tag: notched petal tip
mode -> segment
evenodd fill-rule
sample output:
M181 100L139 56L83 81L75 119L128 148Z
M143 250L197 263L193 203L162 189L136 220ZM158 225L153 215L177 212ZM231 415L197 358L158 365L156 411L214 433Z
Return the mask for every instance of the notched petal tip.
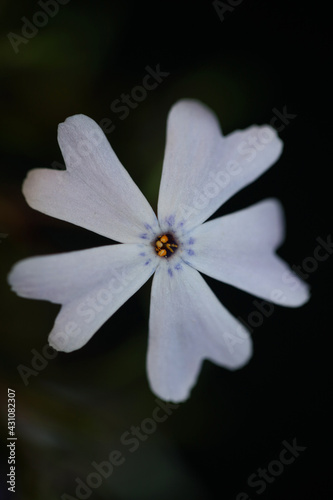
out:
M193 387L192 387L187 391L184 394L183 392L178 394L175 393L171 394L162 393L157 389L152 386L149 382L149 387L152 392L160 399L168 403L172 403L177 404L186 402L189 398L190 398Z
M105 311L105 313L98 323L94 323L93 325L88 325L81 321L77 313L76 307L77 302L73 301L72 303L63 305L55 321L53 328L48 337L48 342L51 347L57 351L69 353L80 349L87 344L92 337L99 329L102 324L111 316L113 311Z
M160 266L155 274L153 281L151 299L148 351L147 356L147 372L151 389L162 399L175 402L182 402L190 397L191 391L197 382L204 359L231 370L239 369L248 362L252 354L252 343L249 333L242 324L225 309L204 280L196 270L184 264L181 273L175 271L170 278L166 268Z
M55 350L59 352L61 352L61 351L65 352L61 345L58 343L49 338L48 341L49 346L53 348Z
M99 128L98 124L91 118L86 115L82 114L76 114L69 117L68 117L62 122L58 124L58 134L64 132L68 126L73 127L82 127L82 125L85 129L89 124L91 128Z
M30 205L30 194L33 188L32 186L35 181L36 177L36 176L41 169L33 169L29 171L28 171L22 185L22 192L25 198L26 202Z
M48 207L52 205L52 200L50 195L58 189L63 183L66 176L66 171L54 170L46 168L37 168L29 171L22 185L22 192L27 203L30 207L50 216ZM49 192L48 202L44 203L46 187ZM53 216L56 217L55 213Z
M294 278L296 281L296 285L295 292L286 299L285 297L281 304L282 305L288 307L295 308L304 306L311 298L311 287L306 283L301 280L294 274Z
M183 109L202 110L206 110L211 114L215 114L208 106L198 99L194 98L184 98L180 99L171 107L170 112L173 110L183 108Z
M168 115L169 126L176 127L180 125L180 130L182 130L188 120L192 123L193 127L198 127L206 125L210 127L216 127L217 132L220 132L220 126L218 118L214 111L202 102L199 100L191 98L185 98L176 102L171 108Z
M27 286L26 271L26 262L30 259L25 259L14 264L7 276L7 281L10 286L10 290L15 293L19 296L25 298L30 298L26 290Z
M65 352L67 353L72 352L79 349L88 342L86 341L83 345L83 343L77 346L74 346L66 335L60 332L56 333L52 331L49 335L48 340L49 345L54 349L59 352Z
M177 404L178 403L183 403L188 400L191 396L192 391L195 387L202 367L203 359L199 361L197 368L193 376L192 380L187 380L182 376L177 379L179 381L173 380L172 385L158 380L158 377L153 376L151 369L152 364L147 358L147 367L148 383L151 391L157 396L164 401ZM172 366L169 367L172 371ZM163 363L162 359L160 363Z
M224 367L230 371L234 371L239 370L245 367L249 363L252 358L253 354L253 343L251 338L249 334L248 337L246 341L246 347L245 351L243 348L241 356L237 361L235 360L233 365L231 364L228 366Z

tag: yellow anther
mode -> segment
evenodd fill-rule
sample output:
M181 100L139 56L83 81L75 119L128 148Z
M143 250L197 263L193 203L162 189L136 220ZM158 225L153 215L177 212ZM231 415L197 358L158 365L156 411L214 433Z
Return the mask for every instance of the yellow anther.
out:
M167 249L173 253L174 253L174 250L170 247L174 247L177 248L177 245L175 244L171 244L167 243L166 246Z
M163 234L156 240L155 245L155 250L160 257L169 257L171 253L174 253L174 249L178 248L178 246L175 242L173 236L169 234L170 235Z

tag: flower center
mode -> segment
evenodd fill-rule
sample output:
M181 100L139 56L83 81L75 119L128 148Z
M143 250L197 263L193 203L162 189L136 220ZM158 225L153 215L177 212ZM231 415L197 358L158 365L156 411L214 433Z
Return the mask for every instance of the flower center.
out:
M175 239L172 234L167 233L169 234L164 234L158 237L155 243L155 249L157 253L160 257L164 257L168 258L169 257L177 250L178 246Z

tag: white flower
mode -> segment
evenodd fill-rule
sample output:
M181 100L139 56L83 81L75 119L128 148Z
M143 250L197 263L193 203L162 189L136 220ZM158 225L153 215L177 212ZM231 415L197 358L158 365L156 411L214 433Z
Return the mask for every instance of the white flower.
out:
M57 255L29 258L15 265L8 279L15 292L22 297L51 301L62 305L48 340L55 349L70 352L83 346L109 317L155 273L152 284L147 362L148 377L152 391L162 399L179 402L187 398L198 376L204 358L229 369L241 368L250 359L252 349L251 339L244 326L224 308L198 271L269 301L286 306L298 307L309 299L308 286L297 278L275 251L285 238L282 208L277 200L268 199L243 210L204 223L223 203L266 171L280 156L283 144L270 126L256 126L222 137L216 116L200 102L182 99L173 107L168 118L166 148L158 202L158 219L143 195L119 161L99 126L85 115L75 115L59 125L58 140L68 170L37 169L30 171L23 187L25 197L30 206L44 213L83 227L121 243Z

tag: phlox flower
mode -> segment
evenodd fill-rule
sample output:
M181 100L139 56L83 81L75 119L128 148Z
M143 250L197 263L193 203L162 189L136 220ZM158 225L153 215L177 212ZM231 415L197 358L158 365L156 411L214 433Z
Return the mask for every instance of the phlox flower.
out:
M166 147L159 193L157 216L118 159L101 129L93 120L83 115L72 116L59 125L58 140L67 170L35 169L29 172L23 186L23 192L29 205L40 212L77 225L119 242L105 246L55 255L28 258L16 264L10 273L9 281L14 291L23 297L48 301L62 305L49 337L49 342L56 350L71 352L84 346L107 319L135 293L153 274L150 308L147 366L148 379L153 392L162 399L175 402L186 400L197 379L204 358L230 370L245 366L252 354L252 344L250 336L244 325L229 313L212 291L200 273L277 304L294 307L304 304L309 298L308 286L299 279L275 252L284 239L284 221L282 207L277 199L267 199L242 210L205 222L223 203L266 171L281 156L282 142L270 126L254 126L222 136L216 116L205 105L193 100L181 100L172 107L168 117Z

